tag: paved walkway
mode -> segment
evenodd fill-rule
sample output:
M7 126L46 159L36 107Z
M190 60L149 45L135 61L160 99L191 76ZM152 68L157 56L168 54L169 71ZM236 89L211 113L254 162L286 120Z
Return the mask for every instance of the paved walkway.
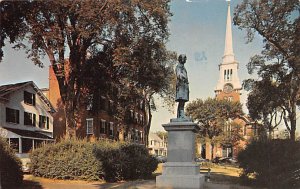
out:
M45 179L39 179L34 178L34 179L29 175L25 175L24 181L24 185L20 188L17 189L74 189L151 189L156 188L155 185L155 180L145 180L133 181L114 183L88 182L80 181L56 181ZM233 184L225 183L217 183L205 182L204 187L203 189L252 189L249 187L245 187Z

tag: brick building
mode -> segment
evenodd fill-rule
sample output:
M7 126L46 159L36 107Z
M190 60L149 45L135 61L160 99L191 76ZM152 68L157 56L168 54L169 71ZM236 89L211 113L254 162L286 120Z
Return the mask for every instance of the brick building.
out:
M124 120L118 120L115 115L116 102L115 102L107 95L97 97L89 96L86 97L87 102L89 98L98 98L93 100L89 103L82 103L80 106L80 110L77 121L76 136L79 138L83 138L87 137L88 139L93 140L103 138L114 140L122 140L134 142L139 143L145 143L145 130L147 122L147 114L145 110L145 103L142 101L136 101L134 108L128 109ZM56 109L58 111L53 115L55 128L54 129L54 137L57 138L63 137L66 131L65 116L64 110L62 105L58 82L52 67L49 67L49 89L42 90ZM95 107L93 107L93 102L96 100L97 102L97 111L93 111Z

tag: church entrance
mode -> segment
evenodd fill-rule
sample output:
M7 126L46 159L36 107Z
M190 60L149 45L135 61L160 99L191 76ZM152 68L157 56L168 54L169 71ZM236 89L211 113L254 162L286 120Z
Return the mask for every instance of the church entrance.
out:
M233 155L232 150L233 152L232 147L223 147L222 152L222 157L233 157Z
M206 143L202 144L201 151L201 158L206 159L206 144L204 144Z

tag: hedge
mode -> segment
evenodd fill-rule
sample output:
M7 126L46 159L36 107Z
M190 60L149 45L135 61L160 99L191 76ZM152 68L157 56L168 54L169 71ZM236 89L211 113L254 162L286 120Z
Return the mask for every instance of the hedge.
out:
M144 146L136 144L122 144L119 148L115 149L103 148L99 148L95 150L96 155L98 159L102 162L103 170L105 174L105 180L110 181L124 180L135 179L142 179L149 178L156 169L158 164L158 162L153 156L149 155L148 151Z
M93 152L94 146L86 141L73 139L69 141L65 140L58 143L52 144L46 144L46 145L36 149L30 154L31 164L30 170L33 175L36 176L54 179L84 180L98 180L103 178L103 174L101 164L95 157Z
M294 142L287 140L272 140L268 141L254 141L247 146L245 150L241 151L238 156L238 161L243 171L241 178L248 183L250 176L254 176L254 180L255 184L266 187L274 189L295 188L300 188L300 142Z
M23 180L22 164L19 158L15 156L15 152L11 149L9 147L7 143L4 139L0 138L0 171L1 181L0 183L3 188L3 189L8 188L17 187L21 185Z
M31 160L31 171L33 175L42 177L55 179L86 180L100 180L104 179L108 181L115 181L127 179L131 179L146 178L152 175L152 173L157 167L157 162L153 157L149 155L147 149L143 146L135 144L131 144L115 142L110 142L105 140L92 143L85 140L76 140L74 139L69 141L63 141L53 144L48 144L33 151L30 156Z

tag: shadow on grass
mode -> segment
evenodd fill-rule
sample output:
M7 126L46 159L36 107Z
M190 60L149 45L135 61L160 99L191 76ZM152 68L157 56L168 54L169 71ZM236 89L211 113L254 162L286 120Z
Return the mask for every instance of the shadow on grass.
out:
M92 185L100 189L135 189L141 186L148 188L154 188L155 186L155 180L139 180L135 181L130 181L114 183L95 184Z
M141 186L145 187L146 188L153 188L155 187L155 183L156 177L157 176L161 175L161 173L153 173L149 178L140 180L128 180L121 182L107 183L97 184L93 184L93 186L95 186L100 189L135 189L140 187Z
M223 173L225 172L211 172L210 177L210 181L216 183L226 183L239 184L240 182L240 181L239 177L227 175Z
M44 188L39 182L28 180L24 180L22 185L18 187L14 187L10 189L44 189ZM4 187L3 189L5 189Z

